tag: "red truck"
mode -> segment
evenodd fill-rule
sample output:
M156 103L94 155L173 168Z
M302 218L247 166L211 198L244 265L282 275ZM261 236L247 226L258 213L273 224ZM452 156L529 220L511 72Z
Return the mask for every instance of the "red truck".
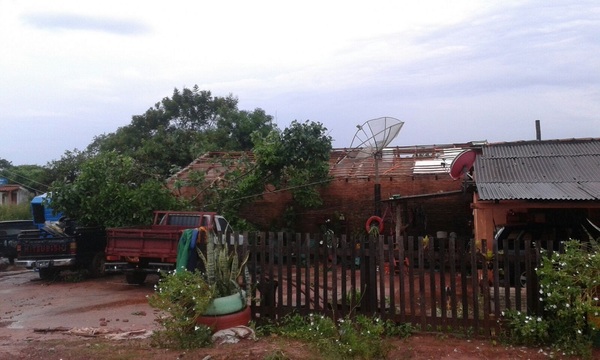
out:
M147 274L157 272L161 270L174 270L177 259L178 243L184 229L206 227L214 230L219 234L231 234L233 231L226 219L212 212L155 211L153 225L138 227L110 228L106 230L107 242L105 253L106 257L105 272L125 272L126 280L129 284L144 284Z

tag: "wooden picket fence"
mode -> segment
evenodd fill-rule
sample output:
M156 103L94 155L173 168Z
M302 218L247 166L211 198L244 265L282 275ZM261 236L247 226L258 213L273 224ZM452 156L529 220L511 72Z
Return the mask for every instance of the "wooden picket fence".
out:
M254 287L252 302L253 317L259 323L264 320L276 320L292 313L304 314L317 313L336 318L361 314L392 320L399 323L411 323L423 331L440 331L461 332L481 336L493 336L499 333L502 310L517 309L533 314L540 310L537 300L538 286L534 271L540 259L539 250L527 243L525 251L499 252L495 243L490 252L480 250L488 247L486 240L477 243L461 237L438 238L369 236L351 238L344 235L337 237L324 234L273 233L245 233L247 251L251 254L248 263Z

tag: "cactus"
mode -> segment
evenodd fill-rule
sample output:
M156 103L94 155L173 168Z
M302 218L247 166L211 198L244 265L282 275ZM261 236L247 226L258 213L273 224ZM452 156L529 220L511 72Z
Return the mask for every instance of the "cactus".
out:
M241 260L238 251L236 244L231 251L226 241L220 241L216 233L210 230L200 229L206 232L207 238L206 255L198 248L196 248L197 252L206 269L205 276L207 283L213 287L214 291L214 297L218 297L231 295L237 292L242 293L237 280L243 275L246 286L246 296L250 295L250 275L246 265L250 255L246 253Z

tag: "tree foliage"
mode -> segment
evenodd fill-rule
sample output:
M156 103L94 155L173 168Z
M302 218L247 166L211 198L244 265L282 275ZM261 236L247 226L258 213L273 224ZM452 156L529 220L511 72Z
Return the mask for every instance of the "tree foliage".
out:
M75 149L71 151L67 150L62 156L61 159L50 162L47 167L49 169L49 173L52 180L50 183L56 180L67 181L74 181L80 172L82 164L90 159L94 155L86 151L80 151Z
M77 220L81 225L114 227L147 224L151 223L153 210L162 210L177 209L181 207L163 183L146 172L133 158L113 152L106 152L98 155L82 163L79 174L73 181L63 180L54 182L51 188L52 192L51 200L53 208L64 213L68 216Z
M292 191L294 205L301 207L315 207L321 204L318 188L327 183L331 140L322 124L309 121L301 122L295 121L281 132L272 121L272 117L259 108L252 111L238 110L238 99L232 96L218 97L195 86L191 88L174 89L172 96L163 98L143 114L133 116L131 123L118 129L113 133L98 135L84 151L67 151L60 160L47 164L47 182L53 181L51 188L53 207L85 225L121 226L149 223L152 210L181 208L164 186L166 179L175 172L188 165L199 156L210 151L220 151L224 155L216 158L217 166L225 169L216 180L206 184L204 173L191 173L186 184L175 183L175 187L192 184L198 188L198 203L202 208L218 211L240 225L239 210L262 194L266 187ZM242 156L226 156L229 151L238 151Z
M256 109L251 112L238 110L238 99L230 95L226 97L213 97L210 91L200 91L197 85L191 89L185 88L181 90L175 89L171 97L166 97L142 114L134 116L130 124L120 128L114 133L97 136L88 148L88 152L97 153L114 151L131 157L152 171L163 176L167 176L176 170L187 165L200 155L208 151L250 150L253 146L250 134L256 131L263 134L273 129L272 118L261 109Z
M10 184L17 184L22 186L30 191L39 193L46 190L52 178L50 172L47 168L37 165L22 165L14 166L11 162L4 159L0 159L0 177L7 179Z
M294 120L290 126L282 131L274 130L263 136L257 133L253 135L254 148L252 152L253 157L243 156L233 158L223 157L217 160L222 171L221 176L215 181L207 183L201 174L190 174L190 184L198 188L198 199L211 210L226 214L231 222L239 221L239 211L243 206L260 197L267 187L277 190L289 190L292 194L294 204L301 207L314 208L322 204L319 188L329 182L329 163L332 139L327 134L327 130L321 123L309 121L302 123Z
M327 130L321 123L309 121L302 123L294 120L289 126L281 132L273 132L261 141L257 141L254 151L259 177L277 188L286 188L290 190L295 201L301 206L309 208L317 207L322 204L318 188L328 182L329 162L332 145L332 138L327 134Z

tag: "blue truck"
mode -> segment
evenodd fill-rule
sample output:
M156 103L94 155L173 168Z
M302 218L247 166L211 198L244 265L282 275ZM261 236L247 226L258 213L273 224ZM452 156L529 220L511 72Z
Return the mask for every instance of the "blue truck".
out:
M36 229L23 231L18 235L17 246L17 258L14 264L38 271L40 278L45 280L52 279L63 270L70 270L87 269L92 277L97 277L104 273L106 238L106 233L104 229L96 227L81 227L77 223L54 211L49 205L50 202L47 193L34 198L31 202L33 219Z

